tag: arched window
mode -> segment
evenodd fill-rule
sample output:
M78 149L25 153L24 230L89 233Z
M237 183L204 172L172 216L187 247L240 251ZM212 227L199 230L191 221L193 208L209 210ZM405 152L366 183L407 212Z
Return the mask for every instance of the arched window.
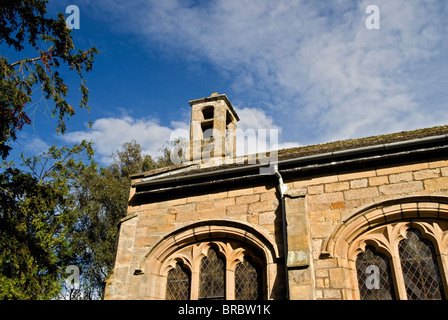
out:
M264 299L282 297L281 285L277 280L277 266L276 262L281 256L273 238L266 230L245 223L226 220L211 220L206 222L202 221L181 228L166 236L157 243L141 258L134 272L134 276L147 275L140 284L141 288L140 293L142 298L161 300L171 298L166 294L174 287L175 271L171 271L181 266L185 273L189 275L189 294L187 299L196 300L200 298L200 281L201 268L205 268L205 262L217 258L221 263L220 273L225 275L220 286L224 288L224 293L212 294L230 300L235 300L235 268L246 259L257 271L259 299ZM210 297L205 294L201 297ZM208 260L203 260L205 256Z
M413 196L408 198L389 200L366 207L345 221L333 234L324 246L326 250L321 257L331 257L341 259L341 269L346 276L342 283L342 293L346 299L362 299L377 298L375 291L368 280L372 280L374 275L380 277L380 283L386 283L391 279L395 299L405 300L418 299L448 299L448 197L442 196ZM384 253L383 260L385 264L388 259L390 272L383 272L378 261L381 257ZM376 265L380 268L372 267L367 270L368 265Z
M200 276L199 299L225 299L225 262L219 257L217 252L213 248L209 248L207 257L204 257L201 262Z
M261 299L262 295L261 291L262 287L261 283L262 277L261 271L258 265L252 262L249 258L245 257L242 263L238 264L235 270L235 300L256 300Z
M421 237L420 232L416 229L409 229L407 232L407 238L399 242L399 252L401 265L408 300L438 300L443 299L443 288L434 247L430 241Z
M440 247L444 245L447 234L441 228L442 224L430 223L422 221L402 222L389 224L371 230L360 237L353 244L353 248L359 247L354 252L362 252L357 254L355 263L358 288L359 292L359 298L364 300L379 299L437 300L445 299L446 293L444 282L445 273L440 271L443 267L442 263L443 259L438 260L435 245ZM382 252L387 252L387 256L377 251L380 247Z
M187 269L182 267L178 262L175 268L170 270L167 277L166 296L166 300L189 300L190 296L191 279L190 274Z
M170 300L180 299L231 300L235 299L242 300L252 300L263 299L264 285L264 278L263 274L266 264L261 253L257 250L237 241L222 242L218 241L204 241L187 246L176 252L165 262L167 273L165 295L165 299Z
M360 296L361 300L393 300L395 297L389 260L384 254L377 252L373 246L367 246L364 252L359 254L356 260L356 266Z

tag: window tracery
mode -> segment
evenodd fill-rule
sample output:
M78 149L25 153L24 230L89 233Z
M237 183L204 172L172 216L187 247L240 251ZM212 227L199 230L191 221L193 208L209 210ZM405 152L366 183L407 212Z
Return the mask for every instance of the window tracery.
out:
M177 251L166 260L163 268L167 276L165 299L227 299L254 300L263 298L263 274L262 270L264 263L257 255L256 250L236 241L206 241L187 246ZM189 270L183 273L179 271L181 269L179 261ZM172 293L176 289L182 290L182 293ZM186 273L189 277L188 282L185 278Z
M359 237L351 244L349 252L349 260L355 264L358 293L360 299L407 299L411 300L432 299L445 299L447 289L446 272L447 268L445 256L448 252L448 224L443 221L418 221L414 220L392 223L375 228L365 233ZM379 287L371 285L376 275L379 280ZM372 273L367 270L370 265L370 270L375 269Z
M399 251L401 264L407 296L409 300L421 300L434 299L439 300L443 298L443 289L434 247L430 241L421 237L420 232L416 229L409 229L407 232L407 239L399 241Z
M389 259L383 254L377 251L374 246L367 246L364 252L359 254L356 260L356 267L359 285L360 297L363 300L391 300L395 299L395 296Z
M202 258L201 262L200 273L199 299L216 299L223 300L225 297L225 262L222 258L218 257L218 254L214 248L209 248L207 256Z
M179 263L176 263L175 268L171 269L168 274L167 278L166 297L167 300L185 300L189 299L191 280L190 282L191 277L189 271L185 268Z
M251 259L245 258L243 262L237 265L235 271L235 300L256 300L260 299L261 295L260 289L262 285L261 282L262 277L260 268Z

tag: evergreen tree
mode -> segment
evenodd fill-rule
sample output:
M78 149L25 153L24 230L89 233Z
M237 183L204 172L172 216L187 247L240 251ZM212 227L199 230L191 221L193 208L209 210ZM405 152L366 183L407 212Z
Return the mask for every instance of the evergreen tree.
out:
M98 170L92 166L82 172L78 177L73 194L74 200L77 204L75 216L77 220L70 231L69 238L74 257L73 263L79 266L81 270L81 286L75 298L84 299L97 299L102 297L104 292L104 280L111 272L114 264L118 235L120 219L126 216L129 197L131 178L132 174L170 165L169 152L168 147L162 148L163 155L155 160L149 155L143 153L141 146L134 141L122 144L121 149L112 155L113 164L105 168Z
M64 15L59 13L58 18L54 19L45 17L47 0L2 0L0 7L0 44L5 44L16 51L18 57L27 48L35 48L36 56L30 58L24 57L16 61L12 61L7 57L0 55L0 156L5 160L11 149L10 141L18 139L16 133L26 124L31 124L31 120L27 111L37 88L41 92L43 103L50 110L53 117L57 117L57 131L63 133L67 130L65 120L75 114L75 110L66 100L69 89L60 76L59 68L66 67L70 70L75 70L80 77L80 89L82 96L79 105L88 109L88 90L83 73L92 69L94 54L99 52L94 47L84 51L75 49L71 35L71 30L67 28Z
M73 178L90 166L92 151L90 144L84 142L70 149L53 147L41 156L26 159L22 158L22 166L26 169L19 169L12 161L6 162L12 148L10 143L17 139L17 131L32 123L29 111L44 107L49 109L53 117L57 118L56 131L62 133L66 130L66 120L75 114L75 110L66 100L69 89L60 76L59 69L64 67L74 71L79 75L81 96L80 107L88 109L88 91L84 77L84 73L91 70L94 56L97 51L94 47L85 51L75 49L71 35L71 30L66 27L64 16L61 12L56 19L46 17L46 0L2 0L0 6L0 44L15 50L17 58L13 60L0 54L0 155L3 161L0 170L0 299L49 299L59 292L61 285L61 268L72 258L72 250L66 236L70 222L74 221L72 215L75 204L71 195ZM31 57L24 57L25 49L35 50L35 55ZM41 98L33 101L41 93Z
M60 291L62 280L64 276L60 271L72 262L73 251L67 237L67 233L71 222L75 221L74 216L76 205L71 194L76 178L89 168L94 165L90 160L93 152L89 143L83 142L70 149L66 147L58 148L54 146L41 155L30 158L22 158L22 167L27 168L22 170L17 169L12 163L3 163L3 170L0 174L0 293L0 299L51 299ZM86 164L85 160L91 163Z

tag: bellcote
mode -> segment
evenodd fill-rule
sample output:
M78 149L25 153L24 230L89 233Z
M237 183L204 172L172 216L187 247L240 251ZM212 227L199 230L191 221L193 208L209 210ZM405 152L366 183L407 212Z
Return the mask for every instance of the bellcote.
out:
M191 106L190 141L190 160L200 160L207 163L221 161L227 158L231 158L235 157L236 151L236 134L237 122L239 118L231 103L225 94L219 94L216 92L209 97L188 101Z

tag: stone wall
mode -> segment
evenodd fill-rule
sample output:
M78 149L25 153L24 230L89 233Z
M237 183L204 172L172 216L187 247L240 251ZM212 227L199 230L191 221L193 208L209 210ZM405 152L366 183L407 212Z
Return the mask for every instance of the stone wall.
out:
M382 202L387 200L400 199L405 197L427 195L448 195L448 160L416 163L397 166L387 166L362 170L355 172L346 172L324 176L317 176L309 179L292 182L293 188L307 188L306 207L310 219L315 283L315 299L344 299L344 290L347 274L342 267L342 262L334 258L323 259L321 255L325 249L325 245L329 238L342 223L367 206Z
M365 207L387 200L398 199L415 195L448 195L448 161L444 160L363 169L352 172L342 172L296 178L285 180L289 188L286 197L286 214L288 225L289 269L289 290L291 299L349 299L344 290L347 284L347 273L341 260L327 255L325 247L329 239L344 222ZM106 299L144 298L144 289L141 285L145 276L138 275L138 269L148 250L169 233L199 221L212 220L229 220L243 222L263 230L273 238L279 252L283 254L282 207L276 188L276 181L273 177L266 185L237 186L218 191L210 190L210 193L187 196L178 195L176 199L147 203L139 203L129 207L128 215L121 223L116 262L114 272L107 281Z
M171 232L200 221L213 220L228 220L250 224L260 230L264 230L276 243L278 252L283 252L282 236L281 207L276 192L275 183L269 183L268 185L258 186L247 186L243 188L234 190L225 190L198 195L186 196L175 199L136 205L128 207L128 216L122 220L117 251L117 257L113 275L107 281L108 287L106 295L108 299L138 298L140 280L134 274L140 262L148 251L152 247L165 236ZM271 277L277 277L274 273Z

